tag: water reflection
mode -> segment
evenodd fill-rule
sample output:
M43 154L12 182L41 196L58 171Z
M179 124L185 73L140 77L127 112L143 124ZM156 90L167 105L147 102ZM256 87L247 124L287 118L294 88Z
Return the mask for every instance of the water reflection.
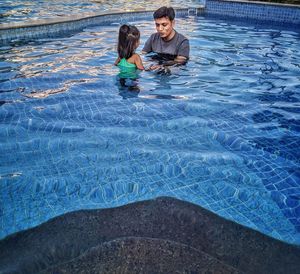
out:
M140 98L151 99L159 99L176 100L186 100L190 99L186 96L171 95L157 94L151 94L147 95L143 95L139 96Z
M79 83L86 83L94 81L91 79L79 79L77 80L73 80L64 82L62 87L44 90L42 91L37 91L35 90L27 94L23 94L25 97L39 99L45 98L51 95L54 95L66 92L70 90L72 86L73 86Z
M200 4L199 0L168 0L154 1L120 0L111 1L99 0L83 0L77 1L73 0L55 1L50 2L47 0L31 1L17 0L13 1L9 0L0 0L0 23L21 22L32 20L51 18L74 15L87 15L92 12L119 11L123 12L126 11L130 11L145 10L145 6L148 10L153 10L165 5L171 5L178 8L197 6Z

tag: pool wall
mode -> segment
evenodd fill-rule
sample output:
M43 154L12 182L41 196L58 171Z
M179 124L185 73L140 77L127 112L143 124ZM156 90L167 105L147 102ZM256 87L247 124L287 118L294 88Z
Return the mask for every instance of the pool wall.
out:
M69 17L43 20L31 21L24 23L9 23L0 25L0 44L7 44L21 39L30 40L38 38L45 38L59 35L63 35L81 31L83 28L102 24L108 24L114 22L125 22L138 20L146 18L152 19L153 10L149 11L120 12L104 13L93 13ZM292 5L257 2L213 0L207 0L204 6L202 1L199 1L199 7L186 8L182 9L176 9L176 13L178 17L201 14L210 15L216 15L240 19L274 22L274 23L291 27L295 27L299 29L300 25L300 6Z
M237 18L250 19L280 23L284 25L296 25L300 27L300 6L295 5L281 4L267 3L261 2L235 1L211 0L207 0L205 8L205 13L225 16Z

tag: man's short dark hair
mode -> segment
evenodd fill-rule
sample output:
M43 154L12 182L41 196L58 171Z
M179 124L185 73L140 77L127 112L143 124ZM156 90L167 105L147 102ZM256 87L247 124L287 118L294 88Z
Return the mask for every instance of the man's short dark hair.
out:
M153 15L154 19L157 19L165 17L169 18L170 21L173 21L175 17L175 12L173 8L172 7L168 7L164 6L155 11Z

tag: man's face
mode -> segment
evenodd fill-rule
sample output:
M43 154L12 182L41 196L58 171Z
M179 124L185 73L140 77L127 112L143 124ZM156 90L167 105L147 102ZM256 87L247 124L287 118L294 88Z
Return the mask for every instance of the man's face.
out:
M175 23L174 20L172 21L167 17L163 17L161 18L155 19L155 23L157 32L160 34L160 37L166 39L171 36L173 30L174 24Z

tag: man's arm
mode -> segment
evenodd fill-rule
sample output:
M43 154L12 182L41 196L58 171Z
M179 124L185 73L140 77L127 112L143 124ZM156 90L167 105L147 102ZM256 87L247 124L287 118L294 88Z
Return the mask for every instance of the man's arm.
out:
M189 40L187 39L185 39L181 44L178 51L178 54L174 60L176 62L180 64L182 64L186 63L189 57L190 48L189 44Z
M188 58L187 57L178 55L174 60L175 62L179 64L183 64L187 62Z
M174 60L166 61L163 62L163 65L167 66L178 65L182 65L186 63L187 61L187 57L183 56L178 56L180 55L176 56Z
M163 64L159 65L153 65L149 67L150 70L163 69L166 67L179 65L183 65L187 62L187 58L183 56L176 56L176 58L174 60L164 61Z

